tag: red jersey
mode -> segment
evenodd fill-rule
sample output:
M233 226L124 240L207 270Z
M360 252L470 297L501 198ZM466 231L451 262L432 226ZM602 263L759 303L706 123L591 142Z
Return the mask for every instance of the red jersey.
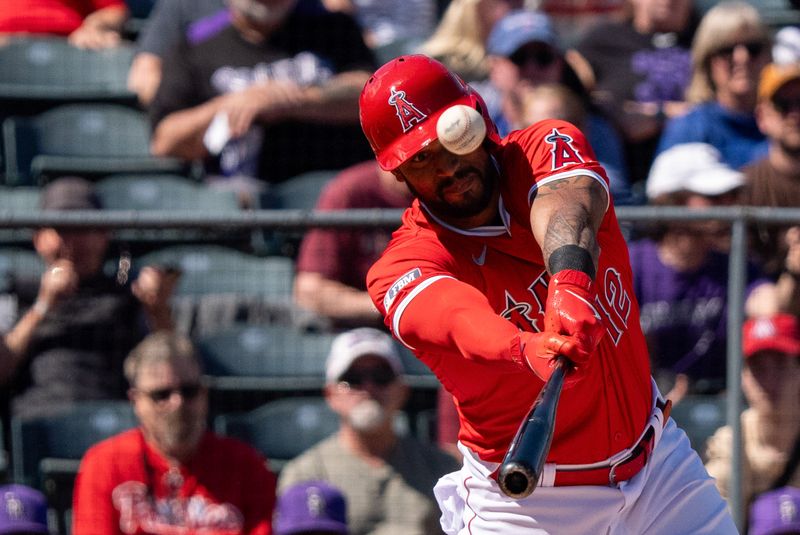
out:
M544 266L541 248L534 238L530 224L531 202L539 185L576 175L590 175L607 187L608 179L579 129L564 121L546 120L510 134L493 153L500 171L499 225L460 230L437 219L417 200L406 212L387 249L368 274L368 290L393 334L427 364L455 399L460 419L459 440L487 461L500 463L517 429L544 384L533 372L511 360L510 351L502 351L517 329L538 332L543 324L549 277ZM651 409L652 392L648 354L639 319L626 243L619 228L612 205L608 208L597 236L600 252L596 280L597 306L607 330L583 379L562 393L548 462L571 464L597 462L633 445L644 428ZM486 297L486 314L480 323L467 328L477 334L454 339L448 326L458 318L457 295L443 295L437 300L437 286L452 278L471 286Z
M124 0L15 0L1 3L0 12L0 33L24 33L60 35L67 36L83 24L83 20L93 12L106 7L115 6L122 8L126 6Z
M92 447L83 458L76 482L73 506L73 533L80 535L113 535L131 534L174 535L194 533L213 535L270 535L271 519L275 503L276 478L266 467L264 459L250 446L237 440L207 432L202 439L197 454L186 464L171 470L167 460L147 444L140 429L134 429L119 434Z

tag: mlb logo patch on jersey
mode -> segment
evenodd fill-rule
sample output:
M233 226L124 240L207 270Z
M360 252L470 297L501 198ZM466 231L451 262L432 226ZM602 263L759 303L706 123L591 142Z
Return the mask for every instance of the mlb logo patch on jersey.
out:
M421 271L418 267L407 272L394 282L387 292L383 300L384 310L388 311L400 291L408 284L421 277Z

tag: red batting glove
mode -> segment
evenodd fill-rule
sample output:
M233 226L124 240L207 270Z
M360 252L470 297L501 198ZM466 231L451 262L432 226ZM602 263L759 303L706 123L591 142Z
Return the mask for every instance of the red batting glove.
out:
M540 333L520 333L519 341L521 353L528 365L545 382L552 373L553 360L556 355L563 355L575 366L576 372L569 374L578 380L576 373L586 366L605 332L600 316L594 305L595 295L592 281L587 274L576 270L562 270L551 277L548 287L548 296L545 309L544 330Z
M512 357L516 361L525 362L528 366L542 381L546 382L553 373L554 356L561 354L566 355L574 350L574 342L568 337L551 332L534 333L530 332L520 332L517 339L519 354L519 359L515 358L515 352L512 345Z

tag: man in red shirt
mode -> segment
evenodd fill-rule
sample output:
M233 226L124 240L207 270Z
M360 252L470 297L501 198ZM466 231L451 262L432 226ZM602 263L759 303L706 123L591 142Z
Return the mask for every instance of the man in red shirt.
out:
M68 37L71 44L81 48L101 49L119 45L124 24L130 15L125 0L16 0L0 3L0 34L36 34L57 35Z
M330 229L314 228L305 234L298 255L294 291L294 296L297 304L330 320L335 328L351 326L380 325L381 319L366 291L366 273L386 246L392 234L389 229ZM407 208L412 200L405 185L396 181L391 173L383 170L372 159L341 170L322 190L315 208L319 210L337 210L379 208Z
M206 430L208 392L201 382L201 370L193 346L186 337L160 330L146 338L132 351L125 363L125 372L131 386L129 395L140 424L139 428L123 432L92 447L82 460L75 486L72 532L76 535L96 535L201 533L211 535L269 535L275 499L276 477L267 469L264 459L250 446L237 440L218 436Z
M441 479L434 490L442 510L442 526L448 534L485 533L737 533L725 505L683 432L677 429L650 376L649 359L640 327L627 251L608 192L608 180L581 132L568 122L547 119L500 139L479 95L437 61L418 55L397 57L379 69L369 80L360 97L361 124L381 166L406 184L416 198L386 250L368 274L368 290L394 336L425 362L455 399L460 419L459 448L465 458L462 469ZM556 353L565 356L572 365L558 410L554 437L538 491L516 502L501 494L494 475L520 423L550 374ZM437 121L446 109L459 105L471 108L473 118L487 126L482 144L461 156L446 150L437 136Z

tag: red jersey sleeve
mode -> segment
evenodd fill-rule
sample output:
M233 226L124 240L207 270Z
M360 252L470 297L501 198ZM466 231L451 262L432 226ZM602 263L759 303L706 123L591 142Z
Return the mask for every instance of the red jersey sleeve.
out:
M603 168L596 160L595 154L582 132L573 124L559 120L545 120L536 123L525 129L513 132L503 140L501 151L502 166L509 178L504 184L507 189L503 197L506 201L515 206L510 206L511 210L515 208L523 213L530 208L537 189L543 185L558 180L579 175L593 177L601 183L608 193L609 181Z
M368 291L395 337L412 350L427 352L450 351L454 348L466 359L480 361L507 361L510 366L519 366L512 359L512 351L519 351L517 339L518 329L512 323L497 315L484 294L474 287L459 280L458 266L451 254L436 239L425 239L428 229L415 230L406 228L397 233L392 243L368 274ZM412 210L403 217L409 219Z

